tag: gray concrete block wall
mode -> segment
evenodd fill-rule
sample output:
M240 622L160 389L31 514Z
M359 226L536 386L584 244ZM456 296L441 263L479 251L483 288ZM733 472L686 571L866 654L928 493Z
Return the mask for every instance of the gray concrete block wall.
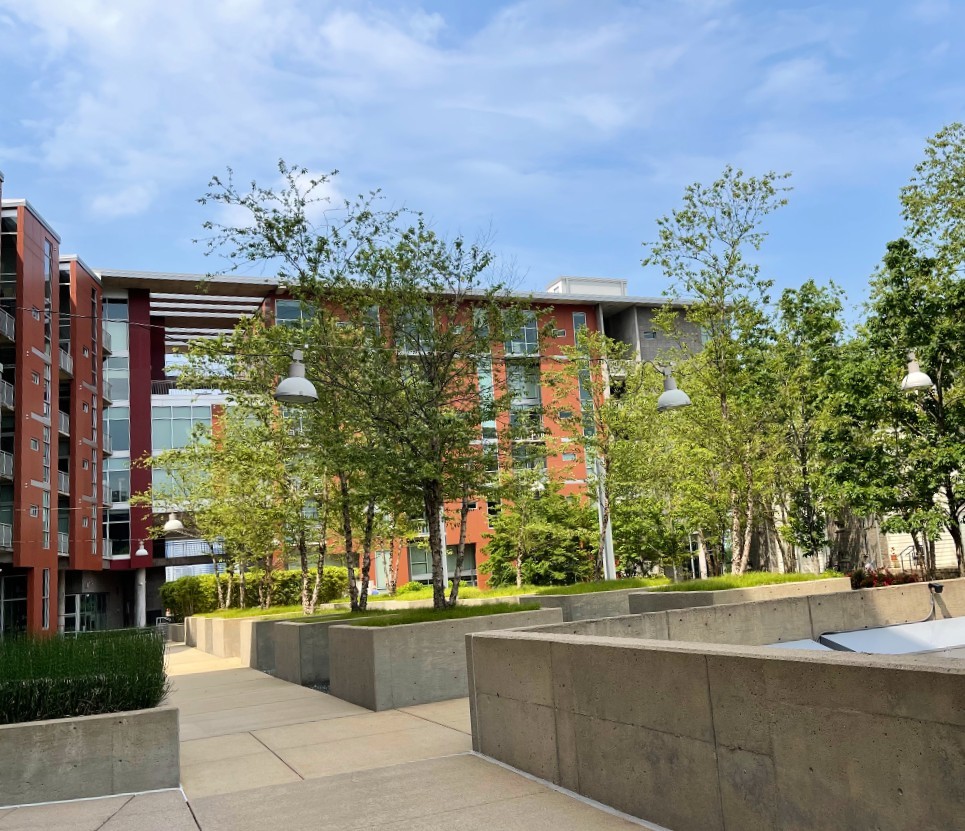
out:
M638 817L678 831L762 831L780 828L851 831L961 828L965 800L965 666L955 661L934 662L836 653L789 653L782 650L547 634L529 631L473 634L468 639L474 745L477 751Z
M178 710L172 706L152 709L0 726L0 806L84 798L178 787L180 774L179 757Z
M543 608L560 608L564 621L575 621L625 615L631 612L629 601L630 596L648 592L646 589L635 588L576 594L564 594L526 595L519 598L520 603L537 603Z
M330 646L329 631L332 626L344 625L348 622L343 619L296 622L297 621L278 622L272 628L275 661L274 673L277 677L288 682L303 685L327 684L330 679Z
M463 697L468 690L465 636L472 632L502 630L563 620L559 609L544 609L383 627L340 625L329 627L330 690L332 695L373 710L382 710Z
M638 614L675 609L738 603L851 591L850 578L825 579L714 591L652 591L631 593L628 602L628 613Z

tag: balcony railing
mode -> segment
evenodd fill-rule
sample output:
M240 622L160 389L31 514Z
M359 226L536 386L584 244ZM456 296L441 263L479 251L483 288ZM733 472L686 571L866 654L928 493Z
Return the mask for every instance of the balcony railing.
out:
M176 381L172 378L167 378L162 380L153 380L151 383L151 391L152 395L167 395L176 390Z
M109 505L113 503L110 486L108 481L104 480L102 483L102 503L105 505Z
M112 391L110 382L104 380L102 384L102 397L104 401L109 403L113 401L112 395Z
M105 325L102 328L102 347L104 354L108 354L112 353L112 341L111 336Z
M102 437L102 451L104 455L112 455L113 452L111 439L109 434L104 430Z
M67 352L62 349L58 349L58 361L60 370L69 375L73 376L73 359Z
M13 410L15 405L15 397L13 385L6 381L0 381L0 406Z
M13 530L11 524L0 523L0 550L12 550L13 536Z
M4 451L0 451L0 477L11 479L13 478L14 462L12 454Z
M113 555L113 541L110 539L102 539L102 559L111 559Z
M69 474L63 471L58 471L57 475L58 493L65 495L69 495Z
M58 532L57 536L58 540L58 554L66 556L69 552L69 534L62 532Z
M70 423L68 414L62 411L58 411L58 429L59 433L65 436L70 436Z
M15 320L9 313L2 309L0 309L0 334L8 340L12 342L15 340Z

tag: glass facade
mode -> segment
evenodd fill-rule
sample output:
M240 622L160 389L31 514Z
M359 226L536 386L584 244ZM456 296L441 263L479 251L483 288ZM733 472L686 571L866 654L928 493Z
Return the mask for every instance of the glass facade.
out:
M191 442L192 434L196 425L201 424L211 427L211 405L187 405L179 406L154 404L152 408L152 444L154 452L185 447Z
M526 312L523 325L505 344L506 355L535 355L539 353L538 334L538 326L535 312Z
M105 430L110 439L114 453L130 453L130 437L129 406L111 406L105 410Z
M431 554L427 546L423 544L413 544L408 546L409 576L410 581L430 584L432 580L432 565ZM476 566L475 545L469 542L465 547L462 569L460 573L460 579L467 584L476 585ZM456 546L450 545L447 549L447 567L450 578L456 573Z
M105 470L112 503L125 503L129 501L130 495L130 460L126 458L106 458L105 463Z
M103 304L103 312L105 323L105 327L111 338L112 350L115 354L128 351L129 347L128 332L128 303L126 299L104 299Z

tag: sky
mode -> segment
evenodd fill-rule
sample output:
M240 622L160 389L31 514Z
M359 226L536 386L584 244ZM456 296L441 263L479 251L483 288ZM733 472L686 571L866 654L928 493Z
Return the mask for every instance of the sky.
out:
M486 239L524 289L540 290L560 274L627 279L631 295L658 296L669 284L659 269L641 267L644 241L655 237L656 219L678 206L686 184L713 181L728 163L754 174L791 171L790 204L768 220L759 263L778 290L814 278L843 286L851 306L861 303L886 243L902 233L898 194L921 159L926 139L947 123L965 118L965 0L661 0L346 2L312 0L0 0L0 162L6 198L27 198L62 237L61 253L76 253L94 267L206 273L223 266L197 243L205 219L220 219L216 208L197 204L211 176L232 168L239 180L277 185L279 157L318 172L340 170L330 190L335 199L381 188L387 206L423 210L437 231Z

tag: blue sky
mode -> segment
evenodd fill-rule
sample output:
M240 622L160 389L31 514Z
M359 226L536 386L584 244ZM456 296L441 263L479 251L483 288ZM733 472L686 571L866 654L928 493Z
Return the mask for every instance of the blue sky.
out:
M423 210L445 233L491 234L493 248L516 269L521 287L539 289L560 274L625 278L634 294L659 295L667 285L661 272L641 269L642 241L653 237L656 218L676 206L686 183L714 180L727 162L757 174L770 169L793 172L791 203L772 219L760 263L778 287L834 278L857 304L887 242L902 232L897 196L922 154L925 140L944 124L965 117L965 62L959 37L965 28L963 0L642 0L631 2L432 0L416 3L293 0L0 0L0 163L7 197L27 197L61 233L64 252L77 253L94 266L204 272L217 267L193 241L210 211L195 204L209 177L231 165L241 179L273 183L279 156L321 172L339 168L335 197L381 187L390 203Z

